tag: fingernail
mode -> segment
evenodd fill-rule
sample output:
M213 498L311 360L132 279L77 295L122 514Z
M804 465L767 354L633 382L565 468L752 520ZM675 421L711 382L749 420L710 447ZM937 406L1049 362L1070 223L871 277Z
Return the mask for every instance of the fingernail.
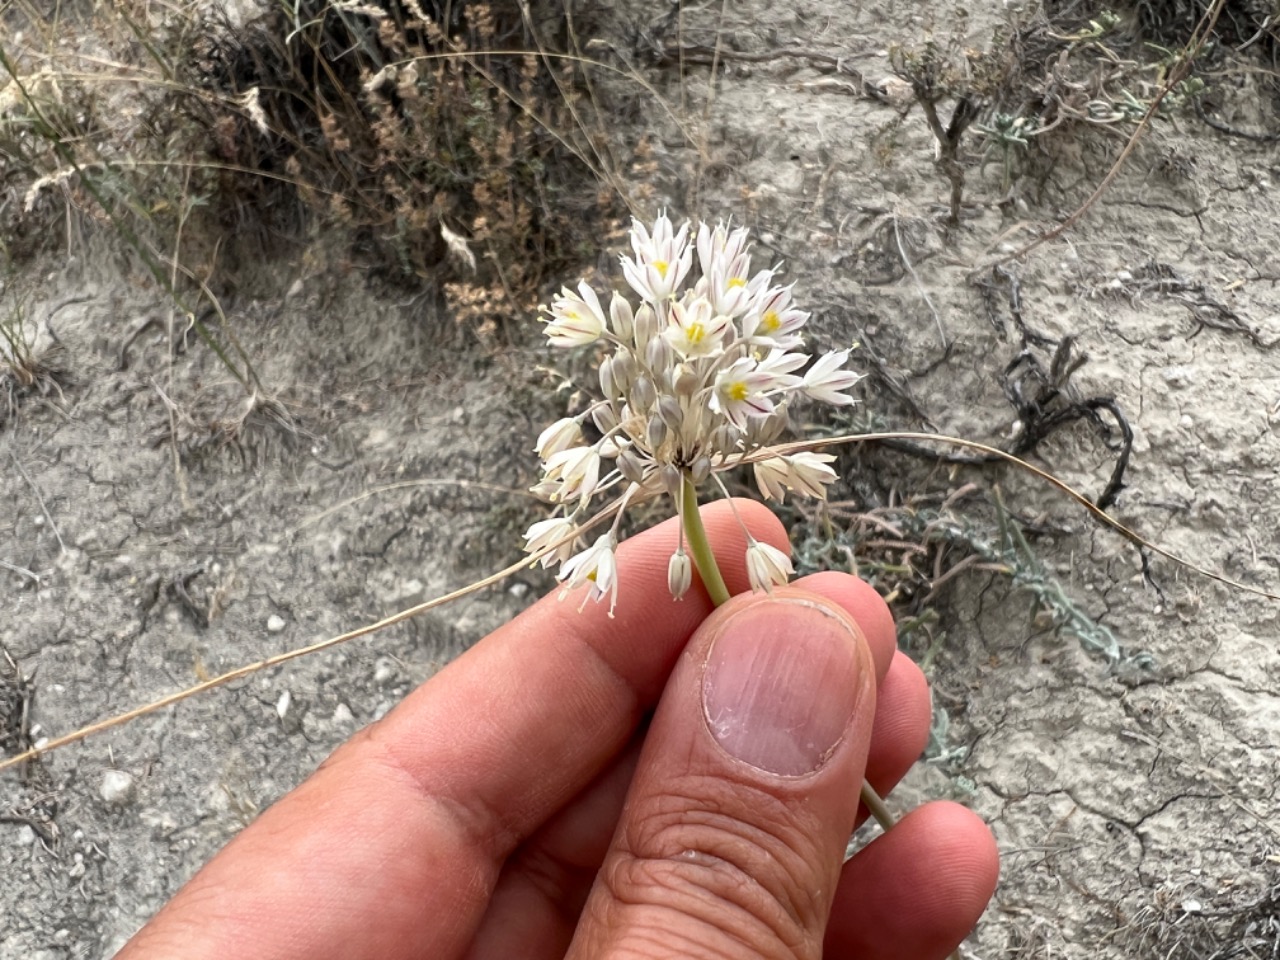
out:
M855 634L844 620L813 602L791 597L750 604L724 622L709 652L701 689L704 713L712 736L728 754L765 772L782 776L803 776L819 770L841 742L849 728L858 700L868 685L867 671L861 669Z

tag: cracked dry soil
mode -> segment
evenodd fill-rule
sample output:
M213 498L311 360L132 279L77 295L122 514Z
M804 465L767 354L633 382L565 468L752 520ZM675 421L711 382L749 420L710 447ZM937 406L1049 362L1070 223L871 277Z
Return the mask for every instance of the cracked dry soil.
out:
M1085 135L1064 145L1043 200L1001 207L1000 175L971 166L961 227L942 228L946 194L924 121L844 79L848 65L872 83L889 73L885 50L919 32L924 5L749 4L725 25L715 86L696 52L717 34L717 12L685 10L680 39L643 7L625 2L602 6L601 36L620 58L638 33L689 45L683 75L671 62L634 67L675 110L679 126L621 79L598 88L617 156L631 159L638 208L739 219L757 229L760 256L783 262L827 343L858 340L869 371L866 412L878 422L1010 445L1018 418L1000 378L1025 353L1045 366L1066 336L1088 360L1070 379L1077 396L1112 396L1134 430L1133 451L1112 515L1173 551L1247 584L1274 589L1280 578L1276 342L1280 335L1280 161L1274 147L1229 139L1189 118L1157 125L1111 189L1077 226L1006 270L973 279L973 265L1075 209L1119 152L1118 139ZM168 306L105 239L31 273L32 315L63 347L70 376L60 393L26 399L0 431L1 641L15 663L0 663L0 737L54 736L244 663L337 633L474 579L513 558L517 532L535 513L519 491L532 477L531 439L557 403L530 369L547 357L532 341L495 355L462 338L441 349L442 317L335 278L305 277L285 261L230 305L236 331L291 414L286 426L255 410L237 432L245 403L209 351L168 332ZM961 760L920 766L893 798L901 807L932 796L956 796L992 823L1004 857L1000 890L967 947L973 957L1274 957L1280 938L1280 606L1153 558L1146 578L1137 551L1042 485L1008 470L955 469L952 482L999 482L1011 507L1053 533L1035 541L1041 557L1083 607L1152 665L1112 667L1038 621L997 575L958 576L940 607L946 639L931 676ZM519 580L375 636L245 680L51 755L0 783L0 958L108 958L211 854L351 733L547 586ZM1084 422L1046 437L1032 459L1096 497L1116 457ZM1156 175L1160 158L1175 149L1194 173L1181 179ZM759 55L827 50L838 62ZM903 485L921 469L903 460Z

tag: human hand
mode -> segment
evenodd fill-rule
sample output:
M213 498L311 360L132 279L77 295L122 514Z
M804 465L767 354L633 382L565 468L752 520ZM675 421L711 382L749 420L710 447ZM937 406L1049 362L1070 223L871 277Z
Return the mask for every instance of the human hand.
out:
M913 811L842 867L842 853L857 818L863 777L885 794L917 758L927 736L929 706L924 677L896 647L893 624L884 603L866 584L841 573L816 574L767 596L738 596L717 611L697 585L680 603L667 595L666 564L677 534L674 519L623 543L618 555L623 587L612 621L601 606L547 598L476 645L333 754L308 781L276 803L211 861L118 955L118 960L285 960L487 960L607 957L942 958L968 933L992 892L998 867L994 841L979 819L956 804L932 803ZM743 534L724 503L702 512L730 590L746 590ZM786 549L786 534L767 508L741 500L737 508L756 538Z

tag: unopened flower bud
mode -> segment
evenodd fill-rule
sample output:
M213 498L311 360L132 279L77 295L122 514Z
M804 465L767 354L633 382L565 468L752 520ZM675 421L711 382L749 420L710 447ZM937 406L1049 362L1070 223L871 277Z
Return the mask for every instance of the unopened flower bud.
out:
M753 418L748 421L748 442L751 447L769 445L781 435L787 425L787 418L785 407L780 406L774 413L766 417L758 418Z
M658 316L650 304L645 303L634 313L633 324L634 340L638 349L643 350L647 347L648 343L658 336L659 330Z
M709 477L711 470L711 462L709 456L703 455L697 458L690 467L690 473L691 479L695 487L700 486Z
M700 382L699 378L689 364L680 364L673 379L673 387L675 392L682 397L692 397L698 387Z
M683 475L679 469L672 464L666 464L661 469L660 478L668 494L674 499L681 498L683 490Z
M657 372L667 370L672 366L674 359L674 352L665 338L657 337L650 340L646 348L646 361L650 370Z
M668 586L672 597L677 600L681 600L691 585L692 573L692 565L688 556L681 547L670 559L668 571Z
M622 452L614 462L624 478L633 483L639 484L643 483L645 466L643 460L633 451L628 449Z
M650 449L656 451L663 443L667 437L668 429L666 424L660 415L656 414L650 417L647 426L647 437Z
M610 304L610 316L613 332L619 339L626 340L631 339L634 329L634 319L631 305L625 298L615 291Z
M654 384L648 377L641 375L635 381L630 392L631 403L634 409L641 412L647 412L657 400L657 393Z
M617 387L613 372L614 364L614 359L606 356L600 363L598 373L602 394L606 400L611 400L618 396Z
M720 452L725 453L737 449L740 433L734 426L726 424L716 428L712 435L711 442L712 448Z
M624 396L629 392L637 374L637 366L634 356L624 348L619 348L613 358L612 374L617 392L616 396Z
M683 420L683 411L680 403L677 398L666 393L659 398L657 408L659 414L670 430L678 432L681 428Z
M619 422L616 410L609 403L601 403L592 408L592 419L599 430L603 433L608 434L617 427Z

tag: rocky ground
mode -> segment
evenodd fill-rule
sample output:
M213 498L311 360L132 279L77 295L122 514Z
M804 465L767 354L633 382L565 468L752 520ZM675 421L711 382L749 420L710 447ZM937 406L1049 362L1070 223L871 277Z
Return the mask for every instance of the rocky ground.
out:
M592 92L636 211L735 219L756 228L762 254L784 262L826 345L857 340L868 377L859 426L936 431L1011 449L1036 420L1023 401L1054 381L1057 408L1112 397L1100 415L1120 441L1119 414L1132 430L1131 455L1110 514L1171 551L1250 587L1277 590L1280 379L1272 346L1280 339L1280 157L1274 146L1215 131L1185 108L1157 121L1114 182L1077 224L1021 259L993 263L1077 209L1115 161L1134 125L1078 123L1046 146L1041 177L1016 147L1011 183L975 133L960 144L967 178L959 225L947 225L949 184L935 163L935 138L890 64L898 48L961 29L923 4L751 4L664 16L624 1L599 8L589 52L611 67ZM59 386L22 397L0 427L0 639L13 664L0 663L0 735L54 737L230 669L340 632L445 592L507 564L536 507L523 492L533 475L532 438L561 402L536 368L550 357L525 333L500 349L463 336L434 305L348 278L318 278L288 260L267 264L227 302L228 318L278 404L250 403L121 244L102 232L27 267L9 283L42 349L66 370ZM916 455L877 448L851 483L870 509L918 489L1000 488L1042 568L1096 628L1068 631L1001 572L961 571L934 600L929 670L947 727L894 803L947 794L991 822L1004 856L1000 891L966 948L971 957L1273 957L1280 941L1280 621L1276 602L1150 558L1043 483L1001 466L936 465ZM0 779L0 958L107 958L210 855L351 733L547 586L517 577L464 602L313 657L272 669L67 748ZM1088 418L1048 433L1029 458L1093 498L1105 491L1118 455ZM1212 116L1241 129L1262 130L1275 109L1252 73L1226 71ZM1033 15L1006 6L962 24L966 44L991 48L998 27ZM989 497L973 507L973 537L994 537Z

